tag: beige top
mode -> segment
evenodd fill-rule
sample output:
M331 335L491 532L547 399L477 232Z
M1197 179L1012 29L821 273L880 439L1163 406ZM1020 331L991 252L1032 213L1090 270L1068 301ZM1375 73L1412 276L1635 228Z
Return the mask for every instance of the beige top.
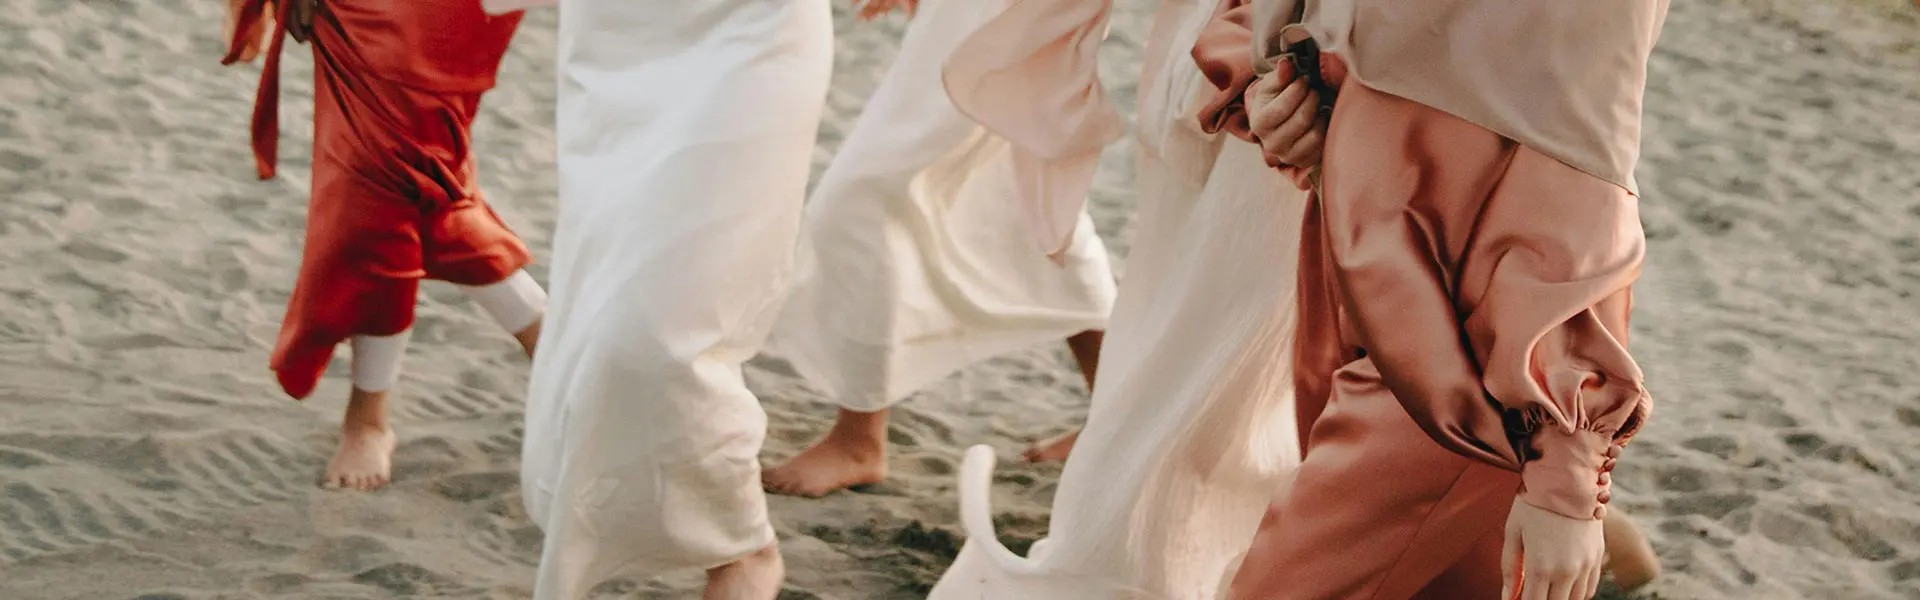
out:
M1665 17L1669 0L1308 0L1304 23L1323 51L1344 57L1351 76L1373 89L1419 102L1489 129L1587 173L1639 194L1632 174L1638 158L1646 64ZM1296 0L1254 0L1255 68L1262 73L1271 68L1267 42L1290 20Z

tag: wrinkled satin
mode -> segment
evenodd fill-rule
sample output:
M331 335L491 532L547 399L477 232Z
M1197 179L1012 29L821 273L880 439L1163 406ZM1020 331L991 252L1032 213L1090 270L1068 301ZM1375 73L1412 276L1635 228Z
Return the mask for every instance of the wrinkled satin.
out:
M354 335L390 336L411 326L418 283L423 277L476 286L500 281L530 262L528 250L485 203L478 185L470 131L482 92L493 86L494 74L519 21L519 16L487 16L470 0L387 2L371 0L328 0L315 17L312 42L316 76L312 186L302 263L271 362L284 391L297 399L311 393L338 343ZM284 27L275 26L252 121L252 140L259 177L273 177L277 153L280 59L286 37ZM225 63L238 60L253 28L271 4L265 0L244 3Z
M1248 59L1246 50L1253 42L1250 22L1252 7L1244 0L1221 0L1211 18L1192 46L1190 57L1218 92L1211 95L1199 111L1198 120L1202 129L1210 133L1224 131L1243 141L1256 142L1251 130L1243 95L1258 76Z
M1482 598L1498 594L1500 531L1516 492L1529 503L1575 519L1599 518L1600 470L1610 443L1629 436L1648 406L1639 371L1625 350L1630 289L1644 252L1635 198L1623 189L1490 131L1427 106L1367 88L1350 79L1343 85L1328 136L1322 183L1325 195L1309 204L1302 240L1299 328L1294 355L1300 422L1307 430L1304 458L1291 489L1275 506L1282 539L1269 564L1242 566L1270 584L1249 597L1283 599ZM1508 439L1519 413L1537 414L1532 441Z
M1033 250L1025 212L1013 201L1015 181L1010 144L956 111L941 85L939 67L974 30L1003 11L1009 0L923 0L906 32L894 61L814 189L806 209L795 284L768 345L843 409L876 412L971 363L1105 327L1116 290L1107 252L1084 211L1077 216L1072 242L1056 262Z
M1523 460L1546 461L1539 468L1559 468L1553 461L1583 461L1565 444L1593 447L1570 434L1583 430L1623 441L1636 430L1650 405L1640 370L1625 349L1630 284L1637 278L1645 248L1633 195L1500 135L1413 102L1370 90L1350 78L1341 89L1365 91L1362 101L1343 98L1332 125L1323 170L1323 197L1314 204L1303 238L1301 280L1302 329L1295 352L1303 424L1331 395L1328 385L1337 370L1369 364L1427 433L1448 449L1508 470L1520 471ZM1560 449L1537 456L1522 455L1527 444L1510 436L1537 429L1559 429L1560 437L1536 433L1534 442ZM1593 518L1593 499L1585 507L1543 506L1570 517Z
M1221 0L1215 14L1193 46L1191 56L1213 86L1198 115L1199 127L1208 132L1226 132L1243 141L1259 143L1252 132L1244 99L1247 89L1261 77L1274 77L1290 80L1294 77L1292 62L1249 62L1247 49L1260 42L1250 30L1254 13L1262 6L1243 0ZM1310 189L1313 170L1284 164L1279 157L1262 149L1266 162L1276 168L1299 188ZM1330 55L1322 55L1322 74L1334 80L1343 80L1345 67Z
M1353 187L1339 192L1371 202L1405 202L1409 207L1358 212L1365 202L1335 199L1330 179L1316 203L1328 211L1309 210L1302 256L1301 336L1295 351L1303 427L1313 427L1313 412L1329 398L1332 372L1365 356L1376 363L1416 421L1442 445L1497 467L1517 471L1529 460L1534 503L1574 518L1595 518L1598 490L1586 475L1599 465L1598 452L1633 435L1649 406L1638 368L1624 350L1627 288L1637 275L1644 245L1636 218L1599 227L1559 212L1481 214L1476 194L1513 194L1518 183L1497 178L1504 165L1489 167L1458 158L1413 175L1403 171L1343 176ZM1223 84L1247 82L1249 72L1290 67L1237 60L1232 49L1244 22L1258 28L1271 6L1258 2L1233 8L1208 26L1222 32L1201 38L1221 48L1195 47L1195 58ZM1516 204L1545 206L1560 198L1610 198L1604 204L1632 212L1632 195L1622 188L1611 193L1602 179L1561 175L1567 183L1541 184L1536 193L1550 200L1517 200ZM1451 119L1398 117L1400 126L1433 128L1433 123L1455 124L1460 140L1499 139L1507 151L1535 158L1546 154L1450 114ZM1384 127L1375 117L1347 117L1330 132L1325 170L1359 171L1357 164L1334 164L1334 136ZM1362 85L1339 55L1323 54L1323 73L1346 88ZM1222 113L1245 110L1233 101L1246 87L1222 87L1207 106ZM1444 110L1404 101L1380 112L1390 116ZM1203 113L1202 123L1231 121L1234 115ZM1483 233L1488 227L1512 230L1509 238ZM1252 33L1256 49L1270 34ZM1371 315L1368 327L1352 322L1361 315ZM1352 162L1376 162L1381 159L1354 155ZM1282 171L1297 175L1305 170L1282 166ZM1394 158L1412 151L1395 147ZM1372 97L1393 97L1367 88Z
M1071 244L1102 148L1124 135L1124 122L1106 98L1097 73L1097 55L1111 9L1111 0L1019 0L964 39L943 68L943 80L954 105L964 114L1012 144L1015 197L1042 252L1058 259Z

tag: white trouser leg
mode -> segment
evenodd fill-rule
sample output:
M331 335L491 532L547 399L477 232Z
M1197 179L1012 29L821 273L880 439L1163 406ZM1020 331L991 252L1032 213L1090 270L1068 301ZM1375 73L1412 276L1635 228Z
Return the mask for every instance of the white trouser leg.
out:
M400 374L401 364L411 332L411 329L389 336L355 336L351 338L351 377L354 388L368 392L385 392L396 384Z
M459 286L462 292L478 304L508 333L517 334L536 322L546 312L547 294L526 270L519 270L499 282L480 286Z

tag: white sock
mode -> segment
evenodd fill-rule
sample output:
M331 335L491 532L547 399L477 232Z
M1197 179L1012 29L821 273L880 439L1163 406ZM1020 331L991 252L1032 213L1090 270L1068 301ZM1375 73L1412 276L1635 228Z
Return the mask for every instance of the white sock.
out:
M402 360L411 333L411 329L389 336L355 336L351 338L351 379L355 388L367 392L383 392L392 388L399 379Z
M480 305L496 322L510 334L517 334L533 324L544 314L547 298L546 293L528 272L519 270L501 281L481 286L459 286L464 293Z

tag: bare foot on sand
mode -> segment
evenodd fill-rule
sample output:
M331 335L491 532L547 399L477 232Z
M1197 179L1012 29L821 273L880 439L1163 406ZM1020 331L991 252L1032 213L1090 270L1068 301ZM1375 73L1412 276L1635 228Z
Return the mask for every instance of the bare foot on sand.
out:
M764 489L772 493L819 498L835 490L882 482L886 474L886 409L870 414L842 409L834 426L823 439L782 465L764 471L762 475Z
M1082 373L1087 389L1091 394L1097 375L1098 357L1103 344L1104 332L1099 330L1088 330L1067 338L1066 342ZM1029 463L1064 462L1069 456L1081 431L1077 429L1071 432L1046 440L1033 443L1023 453L1023 459Z
M1077 429L1068 433L1046 440L1033 443L1023 454L1023 458L1027 463L1063 462L1067 459L1079 436L1081 430Z
M354 389L342 424L340 444L325 470L321 483L322 487L334 489L371 490L382 486L390 482L391 458L397 443L397 437L387 423L385 411L386 392L368 392Z
M1610 509L1603 522L1603 532L1606 549L1606 568L1621 589L1630 591L1646 585L1659 576L1661 568L1656 553L1634 523L1622 510Z
M784 565L776 542L738 560L707 571L707 586L702 596L702 600L774 600L779 593L784 577Z

